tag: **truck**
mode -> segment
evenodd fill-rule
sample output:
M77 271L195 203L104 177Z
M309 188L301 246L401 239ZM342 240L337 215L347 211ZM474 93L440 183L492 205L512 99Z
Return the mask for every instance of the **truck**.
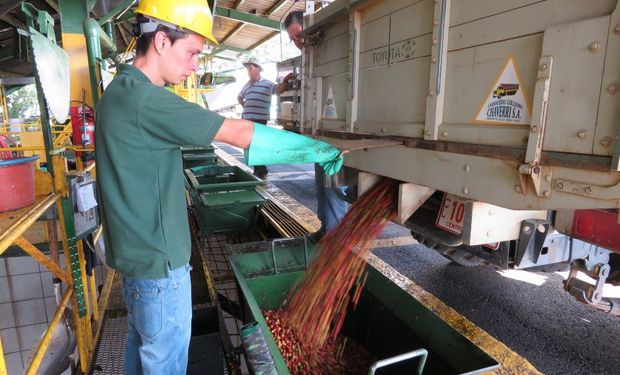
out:
M602 295L604 283L620 285L620 230L618 210L620 195L620 8L617 0L508 0L499 2L491 0L337 0L304 18L304 45L301 58L298 111L287 111L286 126L296 125L301 133L311 134L349 151L345 156L343 181L360 194L381 176L400 181L397 222L410 229L415 239L461 265L490 264L501 268L546 271L571 270L563 286L576 299L612 314L620 315L620 301ZM582 273L592 278L594 282L583 281Z

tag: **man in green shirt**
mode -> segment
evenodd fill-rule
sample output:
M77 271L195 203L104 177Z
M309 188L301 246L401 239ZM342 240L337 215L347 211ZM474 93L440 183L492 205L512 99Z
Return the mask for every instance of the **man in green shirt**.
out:
M258 164L305 162L324 162L327 168L337 172L343 161L338 150L322 142L243 120L226 119L197 105L186 101L165 89L163 85L180 83L198 69L198 58L207 39L216 43L212 33L212 15L205 0L142 0L136 11L141 32L136 46L136 57L133 65L119 65L116 77L106 89L97 107L96 143L98 179L107 264L123 275L123 296L128 312L128 336L125 354L125 374L186 374L191 327L190 240L183 181L180 145L209 146L214 139L247 149L248 162Z

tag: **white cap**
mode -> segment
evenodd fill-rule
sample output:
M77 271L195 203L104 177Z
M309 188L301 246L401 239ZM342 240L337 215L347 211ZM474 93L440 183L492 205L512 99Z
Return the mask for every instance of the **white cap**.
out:
M247 61L243 63L243 66L246 67L250 64L257 66L262 72L263 69L261 65L261 63L259 59L255 57L250 57Z

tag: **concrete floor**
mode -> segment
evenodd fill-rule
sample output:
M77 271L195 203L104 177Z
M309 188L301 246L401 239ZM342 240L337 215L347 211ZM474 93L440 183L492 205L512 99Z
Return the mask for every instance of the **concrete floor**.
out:
M488 266L466 267L455 265L434 251L411 241L408 230L395 224L390 224L381 236L386 247L375 248L374 253L401 273L415 282L526 359L542 372L549 374L620 374L620 347L617 342L620 335L620 318L607 315L576 301L562 289L562 278L559 274L518 271L500 272ZM316 211L314 172L312 164L285 166L274 166L269 168L269 181L312 210ZM224 146L224 150L241 160L241 154L235 149Z

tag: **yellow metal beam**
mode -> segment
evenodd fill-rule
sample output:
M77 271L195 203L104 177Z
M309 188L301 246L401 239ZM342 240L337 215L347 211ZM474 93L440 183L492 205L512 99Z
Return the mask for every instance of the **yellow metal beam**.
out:
M53 275L59 278L64 282L70 286L73 286L73 281L70 275L57 264L51 260L37 248L28 241L23 237L20 237L14 242L39 263L43 265L50 270Z
M7 371L6 366L3 349L2 344L2 340L0 336L0 375L7 375Z
M33 223L37 221L42 214L48 209L59 199L59 195L55 194L50 194L49 196L37 203L26 213L12 225L4 230L4 232L0 233L0 255L19 238Z
M32 361L26 372L26 375L35 375L40 366L52 338L52 336L62 317L66 307L67 303L73 292L73 288L68 288L65 293L55 313L51 322L38 346Z

